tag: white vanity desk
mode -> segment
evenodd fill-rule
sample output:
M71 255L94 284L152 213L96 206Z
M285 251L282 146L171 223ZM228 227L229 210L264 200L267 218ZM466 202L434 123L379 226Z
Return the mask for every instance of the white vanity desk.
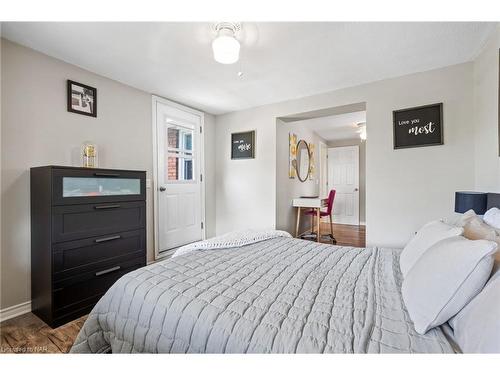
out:
M297 208L297 213L296 228L295 237L299 237L299 232L301 213L302 209L312 210L316 210L316 224L317 242L320 242L320 209L324 206L325 198L321 198L317 197L318 198L296 198L292 200L292 206Z

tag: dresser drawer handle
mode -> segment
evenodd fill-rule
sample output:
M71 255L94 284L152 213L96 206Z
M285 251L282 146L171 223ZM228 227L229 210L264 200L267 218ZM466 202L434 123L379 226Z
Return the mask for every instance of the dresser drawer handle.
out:
M95 273L95 276L99 276L113 272L118 270L122 267L120 266L117 266L101 271Z
M121 175L118 173L107 173L101 172L97 172L93 174L97 177L118 177Z
M114 240L119 239L122 237L119 235L115 235L117 236L113 236L97 239L96 238L95 243L100 243Z
M104 209L113 209L122 207L118 204L113 204L115 205L105 205L95 206L93 207L97 210Z

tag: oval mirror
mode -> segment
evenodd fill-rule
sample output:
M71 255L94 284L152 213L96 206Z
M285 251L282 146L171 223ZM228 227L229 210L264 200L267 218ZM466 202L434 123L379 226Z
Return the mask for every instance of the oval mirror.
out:
M296 170L298 179L302 182L306 181L309 175L310 167L310 153L308 144L304 140L300 140L297 145L296 157L294 165Z

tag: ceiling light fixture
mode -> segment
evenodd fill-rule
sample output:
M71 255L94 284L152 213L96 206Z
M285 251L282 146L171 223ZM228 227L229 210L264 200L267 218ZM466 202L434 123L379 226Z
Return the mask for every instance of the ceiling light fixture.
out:
M233 64L239 60L240 44L235 35L241 28L240 23L222 22L215 24L214 29L217 36L212 42L213 56L216 61L222 64Z

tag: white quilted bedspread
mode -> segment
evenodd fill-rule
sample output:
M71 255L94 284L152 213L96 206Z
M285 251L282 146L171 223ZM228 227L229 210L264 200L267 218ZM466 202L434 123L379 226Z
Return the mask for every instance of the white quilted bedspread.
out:
M403 303L400 290L402 278L399 269L399 250L392 249L339 247L285 237L278 237L237 248L196 251L142 268L123 276L104 296L90 314L74 344L72 352L100 353L105 352L220 353L347 353L428 352L445 353L453 351L440 328L433 329L424 336L416 333Z

